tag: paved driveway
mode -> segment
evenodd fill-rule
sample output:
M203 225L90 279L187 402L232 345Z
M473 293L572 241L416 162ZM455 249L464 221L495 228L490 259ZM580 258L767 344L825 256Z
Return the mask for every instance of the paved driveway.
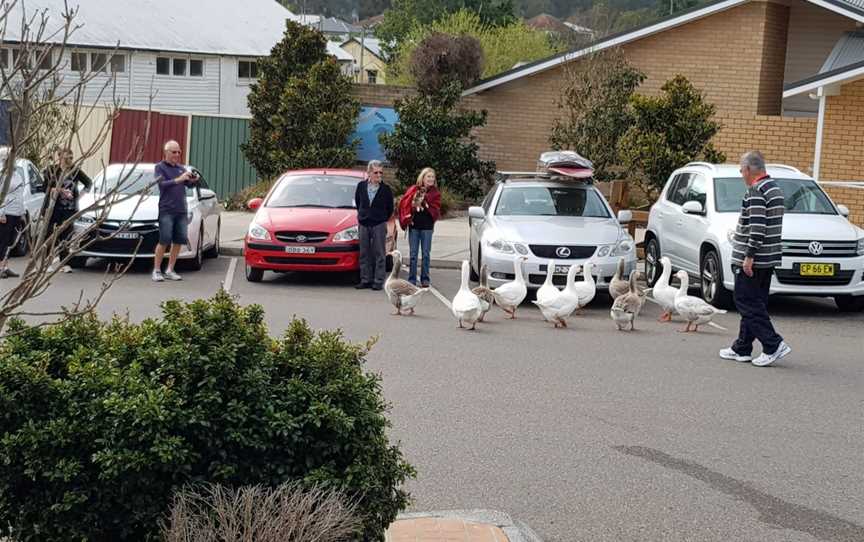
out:
M584 316L572 318L570 330L553 330L530 304L520 308L518 321L504 321L501 311L493 310L490 322L473 332L459 330L444 304L428 295L414 317L393 317L382 292L354 291L344 277L318 278L268 274L262 284L246 283L239 260L229 276L230 258L220 258L180 283L151 284L146 264L123 279L103 302L101 313L129 310L135 319L158 313L157 301L174 296L188 299L212 294L225 279L243 303L262 303L273 333L279 333L295 313L316 327L341 328L353 341L380 336L368 362L370 369L381 372L386 396L392 403L393 433L420 474L410 485L416 510L485 508L502 510L527 523L548 541L658 540L763 541L864 540L864 315L839 315L829 300L779 300L771 305L779 329L794 351L777 367L763 369L715 358L717 350L731 343L738 316L729 313L717 320L730 331L709 330L698 334L676 334L677 325L655 323L659 310L650 304L635 333L618 333L608 316L608 300L600 296ZM96 267L62 278L37 304L54 305L98 284L102 274ZM457 272L433 269L433 282L447 299L458 290Z

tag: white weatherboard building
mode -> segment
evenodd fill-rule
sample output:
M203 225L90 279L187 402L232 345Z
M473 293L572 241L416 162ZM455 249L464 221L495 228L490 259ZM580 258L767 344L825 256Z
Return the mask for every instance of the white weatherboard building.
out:
M257 78L257 59L269 55L271 49L283 36L286 19L298 20L297 16L273 0L68 0L69 7L78 10L75 23L83 26L73 33L61 62L64 80L72 81L84 71L104 71L88 88L84 100L90 103L97 101L103 84L113 75L115 79L111 91L125 107L144 108L151 106L155 110L242 116L248 115L247 100L250 85ZM9 15L0 56L0 63L9 67L17 58L16 45L20 40L21 16L31 17L43 9L49 16L48 32L61 26L65 0L18 0ZM328 42L328 52L343 64L346 74L350 74L353 57L334 43ZM101 97L101 101L111 100L109 95Z

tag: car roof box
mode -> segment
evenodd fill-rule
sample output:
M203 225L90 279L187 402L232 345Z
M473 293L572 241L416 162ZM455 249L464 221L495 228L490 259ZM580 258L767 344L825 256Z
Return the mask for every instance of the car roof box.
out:
M537 163L537 172L556 174L566 177L581 179L589 179L593 177L594 169L591 161L574 151L549 151L541 154Z

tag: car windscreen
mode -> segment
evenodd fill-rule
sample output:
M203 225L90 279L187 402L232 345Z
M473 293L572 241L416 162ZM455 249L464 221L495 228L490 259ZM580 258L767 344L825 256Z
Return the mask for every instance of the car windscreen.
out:
M495 214L501 216L560 216L610 218L609 213L600 195L591 187L576 186L572 187L556 186L521 186L509 185L504 187L497 203Z
M144 194L149 195L159 195L159 189L155 182L155 173L153 169L147 168L133 168L111 168L107 172L103 171L94 178L93 184L95 193L105 193L113 191L122 195ZM193 186L186 186L186 197L194 196L194 190Z
M791 179L773 178L784 193L785 212L792 214L822 214L835 215L837 212L829 199L819 187L815 181L807 179ZM715 206L718 212L739 212L746 189L742 178L736 178L718 178L714 179L715 193Z
M355 208L354 194L360 179L356 177L328 175L300 175L282 177L266 202L265 207L306 207L329 208Z

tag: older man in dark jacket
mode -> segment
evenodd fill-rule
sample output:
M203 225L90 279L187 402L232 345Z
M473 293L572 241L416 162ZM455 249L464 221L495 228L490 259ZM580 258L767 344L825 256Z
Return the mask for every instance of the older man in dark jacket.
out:
M382 182L383 167L380 161L374 160L369 162L367 169L367 179L358 184L355 193L355 201L358 213L360 252L360 283L356 284L357 289L370 288L374 290L382 290L385 279L387 222L394 212L394 196L389 186Z

